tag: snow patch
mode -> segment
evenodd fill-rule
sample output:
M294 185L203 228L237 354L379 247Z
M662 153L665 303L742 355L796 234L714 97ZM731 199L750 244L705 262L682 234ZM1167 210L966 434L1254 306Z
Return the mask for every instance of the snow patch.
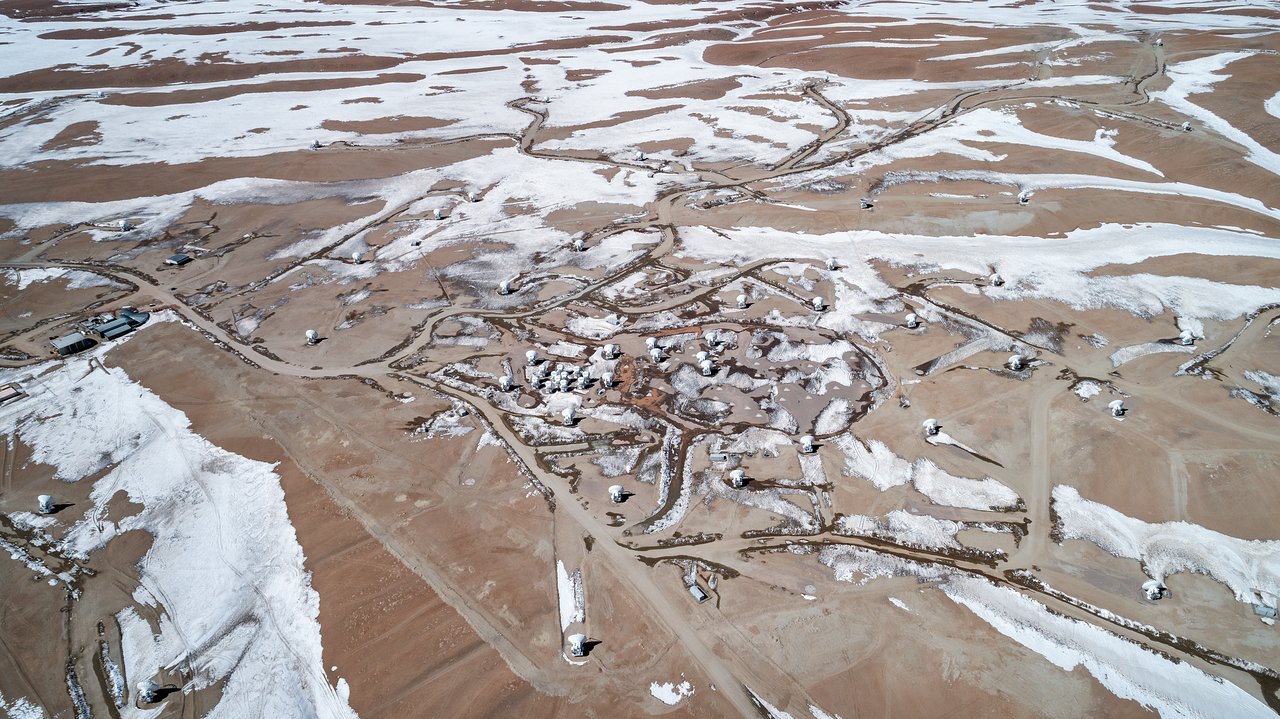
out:
M563 561L557 560L557 586L560 618L563 632L573 623L585 621L585 596L583 586L581 569L576 569L571 573L567 572Z
M187 661L193 671L187 691L222 683L222 700L208 716L218 719L251 705L274 715L356 716L330 687L322 669L318 603L273 465L232 454L192 432L189 419L117 368L107 369L97 362L106 348L57 363L0 373L0 382L34 374L39 380L23 383L29 398L22 403L0 407L0 432L19 437L32 448L34 460L53 465L57 479L72 482L103 470L88 496L94 507L67 533L66 548L83 556L99 550L119 534L140 529L155 537L150 549L138 564L140 584L133 597L140 604L161 609L159 625L153 628L128 607L120 613L126 675L134 679L155 675L160 668ZM142 510L113 522L105 519L107 502L120 490Z
M1103 504L1083 499L1075 488L1059 484L1052 491L1053 504L1063 538L1088 540L1114 556L1139 560L1151 578L1161 581L1178 572L1194 572L1206 575L1230 588L1239 602L1276 608L1280 599L1280 541L1243 540L1183 521L1149 523L1123 514Z
M850 434L844 434L829 440L845 453L845 476L862 476L882 491L909 483L935 504L981 510L1004 510L1019 506L1022 500L1012 489L990 477L978 480L950 475L928 459L922 458L912 463L896 455L880 441L873 440L865 444Z
M1206 717L1265 718L1274 719L1275 714L1257 699L1235 685L1207 674L1186 662L1172 661L1135 643L1087 623L1050 612L1045 606L1010 589L995 586L985 580L956 576L941 587L947 597L971 611L998 631L1039 654L1065 672L1081 666L1116 696L1134 701L1164 717L1187 719Z
M1098 383L1091 381L1081 381L1074 386L1073 391L1083 402L1088 402L1091 398L1101 394L1101 387Z
M670 706L674 706L678 704L685 698L693 695L695 690L690 682L686 680L677 684L670 682L660 683L655 681L650 684L650 693L653 697Z

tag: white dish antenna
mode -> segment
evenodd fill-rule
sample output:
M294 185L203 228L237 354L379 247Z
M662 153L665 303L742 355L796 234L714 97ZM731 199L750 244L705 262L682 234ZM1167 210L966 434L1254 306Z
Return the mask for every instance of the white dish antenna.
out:
M159 699L158 694L160 687L155 681L149 679L140 682L136 685L137 691L137 699L139 703L146 704L154 703Z

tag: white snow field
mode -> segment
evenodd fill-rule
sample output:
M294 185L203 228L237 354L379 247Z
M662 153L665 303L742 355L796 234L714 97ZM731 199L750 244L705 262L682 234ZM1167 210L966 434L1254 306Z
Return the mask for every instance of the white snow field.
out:
M96 507L67 533L66 549L90 557L124 532L143 531L153 536L151 546L138 565L139 581L133 600L160 612L160 625L152 626L131 607L120 613L126 668L134 681L183 664L191 670L191 690L222 683L222 698L209 717L274 716L354 717L326 679L322 661L318 605L273 466L224 451L193 432L186 417L121 371L100 364L101 349L66 361L0 373L0 382L35 377L26 383L29 401L0 407L0 429L31 446L34 461L53 466L58 479L72 483L101 472L90 495ZM120 491L141 510L117 521L106 515L106 504ZM162 708L149 710L125 709L127 716L155 716Z

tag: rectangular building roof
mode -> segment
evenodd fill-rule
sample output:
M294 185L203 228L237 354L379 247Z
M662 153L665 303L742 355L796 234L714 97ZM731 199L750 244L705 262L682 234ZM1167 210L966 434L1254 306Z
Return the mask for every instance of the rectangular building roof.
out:
M71 348L87 341L86 336L79 332L75 332L51 341L54 348L59 350Z
M96 341L87 337L81 333L76 332L50 341L53 347L60 356L67 356L91 348L96 344Z
M113 339L129 333L135 328L127 322L123 322L122 324L116 325L106 329L100 329L99 331L105 339Z
M128 319L124 317L116 317L118 318L93 326L94 331L104 334L122 327L131 329L132 325Z

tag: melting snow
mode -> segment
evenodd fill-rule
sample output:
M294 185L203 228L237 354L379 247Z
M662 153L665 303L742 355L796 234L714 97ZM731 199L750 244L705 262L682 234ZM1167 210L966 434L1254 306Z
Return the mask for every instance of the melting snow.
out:
M1194 353L1196 350L1194 346L1190 346L1166 342L1151 342L1142 344L1123 347L1113 352L1109 359L1115 368L1141 357L1152 354L1173 352L1178 353Z
M562 561L557 560L557 585L560 619L563 631L567 629L572 623L585 621L585 596L582 581L582 574L581 569L576 569L571 573L567 572Z
M0 710L3 710L10 719L45 719L47 716L43 709L34 704L25 698L20 697L11 701L7 700L2 692L0 695Z
M927 515L916 515L903 510L895 510L886 515L883 520L863 515L842 516L837 523L838 532L854 536L865 536L885 538L904 545L932 549L961 549L962 545L956 539L956 535L965 528L964 524Z
M775 707L765 700L748 686L747 689L756 703L765 710L771 719L795 719L792 715Z
M910 483L922 494L936 504L973 509L992 510L1008 509L1020 505L1021 500L1012 489L990 477L978 480L950 475L928 459L921 458L911 463L896 455L880 441L873 440L865 444L850 434L843 434L830 441L845 452L845 474L865 477L881 490Z
M24 290L32 284L48 282L57 279L64 279L67 283L67 289L73 290L100 287L124 288L126 286L116 282L108 277L82 270L71 270L56 268L37 268L33 269L8 269L0 270L7 282L14 284L19 291Z
M843 719L840 715L826 712L816 705L810 704L807 706L815 719Z
M967 608L998 631L1039 654L1066 672L1081 666L1115 695L1135 701L1165 717L1190 719L1204 717L1263 718L1274 719L1275 714L1257 699L1233 684L1211 676L1186 662L1172 661L1135 643L1092 625L1051 612L1043 605L1010 589L994 586L986 580L956 576L941 587L948 598Z
M695 690L690 682L686 680L677 684L670 682L662 683L652 682L650 686L650 692L652 696L667 705L674 706L687 697L693 695Z
M1086 402L1093 397L1101 394L1101 386L1095 382L1089 381L1081 381L1074 387L1073 391L1082 401Z
M1238 601L1277 608L1280 597L1280 541L1244 540L1228 536L1188 522L1147 523L1099 503L1083 499L1075 488L1061 484L1052 491L1053 503L1064 539L1087 539L1115 556L1139 560L1152 578L1163 581L1170 575L1180 572L1195 572L1204 574L1229 587Z
M86 554L99 550L120 533L140 529L155 536L151 548L138 564L140 585L134 595L137 603L163 608L157 629L140 620L129 625L130 607L120 613L127 676L138 678L154 675L160 668L188 660L193 670L192 689L223 682L222 699L208 717L236 716L243 706L274 715L355 716L327 682L322 666L317 593L311 588L301 549L286 511L284 495L272 466L227 452L191 431L189 419L119 370L91 364L105 349L67 360L65 365L24 384L29 400L0 408L0 429L32 446L34 460L52 465L58 478L70 482L106 469L91 491L89 517L103 517L109 500L120 490L143 509L116 522L85 520L71 528L66 541L71 549ZM3 373L2 382L18 378L16 370Z

